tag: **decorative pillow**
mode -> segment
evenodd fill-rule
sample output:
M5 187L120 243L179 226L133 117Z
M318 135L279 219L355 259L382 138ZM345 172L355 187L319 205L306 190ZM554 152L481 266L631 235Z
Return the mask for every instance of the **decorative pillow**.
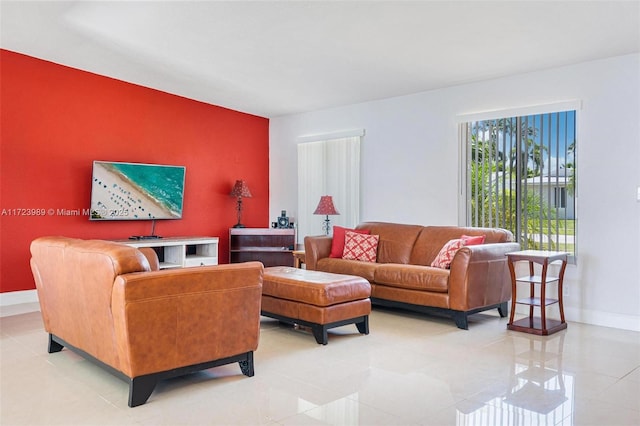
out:
M332 258L342 258L344 250L345 240L345 232L348 231L354 232L362 234L370 234L369 230L350 229L339 226L333 226L333 231L332 246L330 256Z
M485 239L485 235L473 236L462 235L461 238L465 246L477 245L484 244Z
M454 256L459 249L465 245L462 239L454 239L447 242L440 251L439 253L431 264L430 266L445 269L449 269Z
M345 259L356 260L368 262L376 262L377 256L377 250L379 239L379 235L369 235L346 230L345 239L344 250L342 258Z

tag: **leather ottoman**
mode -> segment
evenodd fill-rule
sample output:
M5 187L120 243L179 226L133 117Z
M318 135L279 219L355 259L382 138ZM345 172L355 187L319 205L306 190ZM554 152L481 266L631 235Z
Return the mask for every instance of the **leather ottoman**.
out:
M369 334L368 317L371 311L370 293L371 289L369 282L361 277L279 266L264 268L261 314L285 322L310 327L317 342L324 345L328 343L328 329L354 323L361 334Z

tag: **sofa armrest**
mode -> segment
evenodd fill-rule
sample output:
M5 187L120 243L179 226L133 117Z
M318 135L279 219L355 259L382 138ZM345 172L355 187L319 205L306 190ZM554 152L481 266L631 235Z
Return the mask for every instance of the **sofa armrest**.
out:
M516 243L496 243L461 247L456 254L451 264L449 280L449 304L451 309L465 311L506 302L511 298L511 280L507 262L506 253L520 250L520 245Z
M153 248L147 247L143 247L138 249L145 257L147 260L150 266L150 270L152 271L156 271L160 269L159 264L159 260L157 254Z
M308 236L304 238L305 252L305 264L307 269L312 270L316 270L318 260L329 257L331 252L332 238L327 236Z
M112 297L112 313L119 360L118 369L130 377L134 377L184 366L197 364L240 354L257 349L258 344L263 270L261 262L247 262L238 264L184 268L119 275L114 282Z

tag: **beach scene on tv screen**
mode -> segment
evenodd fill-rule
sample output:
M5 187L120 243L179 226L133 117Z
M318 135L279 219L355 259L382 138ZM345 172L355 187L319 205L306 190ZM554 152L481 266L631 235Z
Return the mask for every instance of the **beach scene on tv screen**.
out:
M130 163L101 162L95 161L93 167L91 202L91 220L142 220L165 219L178 219L182 217L182 208L185 168L180 166L172 166Z

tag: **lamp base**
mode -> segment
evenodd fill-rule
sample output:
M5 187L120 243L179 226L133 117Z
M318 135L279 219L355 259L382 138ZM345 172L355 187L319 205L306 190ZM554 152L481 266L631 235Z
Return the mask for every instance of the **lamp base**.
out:
M330 220L328 217L328 215L326 215L326 217L324 221L323 228L325 235L329 236L330 234L331 227L330 226Z
M242 211L242 197L238 195L237 202L237 208L236 206L237 212L237 224L232 227L234 228L245 228L245 226L241 223Z

